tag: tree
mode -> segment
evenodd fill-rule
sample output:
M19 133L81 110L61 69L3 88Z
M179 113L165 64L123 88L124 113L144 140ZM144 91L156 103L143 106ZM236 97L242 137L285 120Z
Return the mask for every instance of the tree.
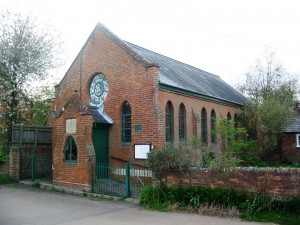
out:
M294 112L293 108L297 99L297 81L296 77L286 71L281 64L276 61L274 52L267 52L265 60L258 60L253 69L246 74L246 80L244 84L240 85L240 90L249 98L249 102L245 107L240 117L243 125L248 129L250 136L258 140L258 142L262 149L264 159L270 159L270 156L277 152L280 148L280 141L285 122Z
M234 120L229 119L221 117L217 119L216 134L218 138L218 142L221 148L219 152L217 152L215 156L210 158L207 163L210 168L218 169L231 167L242 166L247 166L255 164L258 160L258 158L255 151L257 147L256 142L252 140L248 137L247 131L245 128L241 128L236 126Z
M50 70L59 67L61 62L59 58L61 51L61 43L58 42L49 28L43 30L38 24L37 19L29 15L24 16L19 13L4 12L0 12L0 88L0 118L2 139L8 143L10 142L12 125L16 123L21 123L28 119L33 101L32 91L36 86L38 81L47 77Z

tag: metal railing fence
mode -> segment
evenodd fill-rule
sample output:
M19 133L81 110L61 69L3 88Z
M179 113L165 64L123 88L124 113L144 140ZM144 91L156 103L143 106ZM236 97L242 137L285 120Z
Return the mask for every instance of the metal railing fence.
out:
M20 168L19 179L22 180L26 179L30 179L33 181L36 179L42 179L51 180L52 178L52 158L51 158L41 155L20 153Z
M148 184L152 183L152 172L148 168L143 165L138 164L128 163L121 165L116 165L108 163L97 163L92 170L92 182L91 186L92 188L92 192L97 193L117 196L139 198L140 193L143 187Z

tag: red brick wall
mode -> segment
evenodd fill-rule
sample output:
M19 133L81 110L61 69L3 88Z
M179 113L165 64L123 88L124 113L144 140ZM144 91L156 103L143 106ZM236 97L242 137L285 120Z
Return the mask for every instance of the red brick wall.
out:
M291 196L300 196L300 169L282 168L235 168L231 169L227 169L223 171L219 171L207 169L192 170L192 171L182 176L181 181L183 185L196 185L196 186L233 188L255 192L262 190L272 196L280 198L287 198ZM169 186L180 183L179 177L174 174L170 174L164 180Z
M58 185L67 186L65 187L84 189L89 189L90 181L90 176L91 172L90 169L93 162L93 157L91 158L88 148L91 144L91 132L93 121L92 115L81 115L80 113L73 103L72 101L65 107L64 111L60 117L56 119L53 128L53 183ZM66 139L70 136L72 136L76 143L77 147L77 162L72 162L64 161L64 150ZM71 134L66 133L66 123L67 119L76 119L76 132Z
M178 143L179 137L179 121L178 117L180 104L183 103L185 107L186 111L186 131L187 139L194 137L201 138L201 111L203 107L206 109L207 115L207 133L208 147L212 146L211 145L211 125L210 121L211 117L211 111L214 110L217 118L223 116L221 117L226 117L229 112L232 118L234 118L234 115L240 111L240 108L211 101L197 98L178 93L173 92L161 89L160 92L160 105L163 110L163 114L165 117L165 108L168 101L169 101L173 104L174 112L174 141ZM164 118L162 123L165 124ZM165 139L165 132L164 134L164 141Z
M18 180L19 179L20 165L20 155L21 153L29 155L34 154L35 154L37 158L41 157L46 158L44 157L49 157L49 160L52 160L52 151L51 146L36 146L38 147L30 146L14 146L10 148L10 153L9 160L10 158L9 165L9 173L10 175Z
M286 160L295 164L299 164L300 162L300 147L296 147L296 133L285 133L282 138L282 154L283 156Z
M9 164L7 163L3 163L5 164L0 164L0 174L9 174Z
M96 28L90 39L74 62L59 86L56 88L56 109L58 111L72 93L76 89L83 102L89 104L88 90L90 82L93 76L98 73L102 73L107 77L109 84L109 92L104 104L104 112L113 119L114 124L110 129L110 156L126 160L134 158L133 143L154 143L154 145L158 145L162 142L160 137L162 136L158 127L157 111L159 111L156 101L154 93L157 93L158 87L158 73L156 67L147 68L131 56L124 48L120 46L99 29ZM125 101L128 101L132 110L132 144L121 144L121 114L122 106ZM142 132L135 132L134 127L137 124L142 125Z
M175 118L177 118L179 103L184 102L187 112L187 137L190 138L197 132L197 137L200 137L200 127L199 122L192 124L192 110L199 115L201 111L202 107L206 107L208 115L208 132L210 129L210 112L213 107L218 115L226 115L229 111L232 115L239 110L236 108L169 92L159 89L159 76L157 66L147 67L138 60L123 46L121 46L97 26L81 51L74 61L70 68L61 82L56 88L56 98L54 106L54 110L59 111L75 90L79 97L86 106L90 104L88 95L90 82L94 75L101 73L105 75L108 80L109 86L108 95L104 103L104 112L115 122L109 131L109 145L110 157L117 161L134 161L134 144L143 143L152 143L155 149L162 147L165 143L165 105L168 100L171 100L175 110ZM53 127L53 133L54 181L59 184L63 185L88 187L89 181L91 162L88 161L88 148L93 151L91 134L93 121L91 116L80 114L77 109L69 104L60 117L54 120ZM67 137L65 133L65 123L68 118L77 118L77 131L74 137L78 145L78 152L79 156L78 163L63 163L63 156L64 143ZM121 137L122 117L121 119L122 106L125 101L128 101L131 107L132 119L132 140L130 144L122 144ZM175 120L175 141L178 141L178 119ZM135 131L135 125L141 125L142 131Z

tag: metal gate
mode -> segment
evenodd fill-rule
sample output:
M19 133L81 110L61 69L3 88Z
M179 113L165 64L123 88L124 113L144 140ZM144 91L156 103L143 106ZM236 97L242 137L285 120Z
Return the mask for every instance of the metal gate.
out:
M31 179L32 181L36 179L40 179L51 180L52 178L52 158L43 156L44 155L28 154L20 152L20 168L19 179L22 180L27 179Z
M96 168L92 170L92 192L102 194L124 197L128 197L139 198L140 193L143 187L148 184L152 183L152 172L148 168L143 165L130 163L127 163L123 165L115 165L108 163L96 163Z

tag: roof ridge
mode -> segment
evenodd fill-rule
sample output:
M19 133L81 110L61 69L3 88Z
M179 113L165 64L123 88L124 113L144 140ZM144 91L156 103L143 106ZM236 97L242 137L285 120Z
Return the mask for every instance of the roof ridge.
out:
M220 78L220 76L206 71L194 66L180 61L170 57L153 51L140 46L127 41L123 41L127 44L129 44L137 47L150 52L160 56L168 59L180 64L182 64L189 67L192 67L202 72L203 72L208 75L218 77L216 78ZM155 63L154 61L153 63Z
M125 41L120 38L112 32L104 25L101 23L99 23L95 26L98 27L100 29L114 41L121 47L126 51L133 57L139 61L146 67L150 67L154 66L158 67L159 66L155 63L152 63L150 62L142 56L128 46Z

